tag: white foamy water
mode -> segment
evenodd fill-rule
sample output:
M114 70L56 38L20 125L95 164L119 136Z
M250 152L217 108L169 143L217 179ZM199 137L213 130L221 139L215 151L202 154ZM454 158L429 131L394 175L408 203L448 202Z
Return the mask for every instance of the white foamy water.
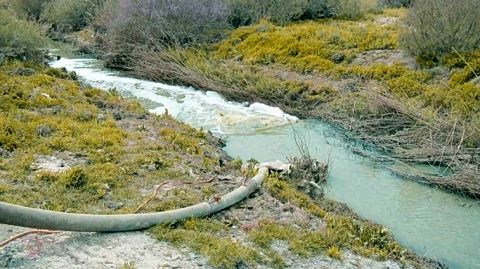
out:
M115 89L122 95L136 98L149 109L151 113L162 114L167 110L174 117L195 127L209 130L218 135L229 134L252 134L259 130L285 125L299 120L295 117L285 113L278 108L258 103L249 104L228 101L218 94L210 91L205 92L196 90L190 87L174 86L122 76L118 72L108 71L99 66L99 61L94 59L64 59L51 63L52 67L64 67L70 71L75 71L80 79L95 87L103 89Z

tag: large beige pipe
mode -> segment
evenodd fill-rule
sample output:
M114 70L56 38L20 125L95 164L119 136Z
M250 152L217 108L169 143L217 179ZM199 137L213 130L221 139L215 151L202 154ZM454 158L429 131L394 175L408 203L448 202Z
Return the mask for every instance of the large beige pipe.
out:
M195 205L179 209L155 213L115 215L105 215L75 214L36 209L21 206L0 202L0 223L31 228L68 231L89 232L119 232L145 229L157 224L172 223L191 218L200 218L213 214L231 206L243 200L260 188L264 180L268 175L269 168L273 168L267 164L260 167L256 175L244 185L223 196L217 201L199 203Z

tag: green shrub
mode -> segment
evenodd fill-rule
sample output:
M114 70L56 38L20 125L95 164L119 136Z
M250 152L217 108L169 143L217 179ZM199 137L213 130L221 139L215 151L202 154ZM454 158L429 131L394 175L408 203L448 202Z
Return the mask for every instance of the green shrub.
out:
M52 25L56 31L67 32L80 30L91 22L95 16L97 11L102 5L104 1L102 0L54 0L47 4L44 11L41 16L41 20Z
M365 13L374 11L378 11L379 6L377 0L327 0L327 4L332 11L334 16L339 18L350 19L357 19L362 17Z
M426 66L430 66L439 62L442 56L452 51L452 47L459 51L469 51L480 47L480 1L476 0L417 0L413 4L409 12L408 24L411 30L403 36L403 41L406 47L416 56L420 63Z
M230 12L228 18L228 23L235 27L246 26L254 23L258 21L262 16L262 11L255 7L259 5L257 1L253 0L230 0Z
M414 2L411 0L380 0L379 2L380 6L384 7L393 8L408 7Z
M247 0L230 0L229 5L230 9L229 22L234 27L244 26L259 22L263 18L267 18L274 23L282 25L286 24L289 22L304 19L313 19L330 17L332 13L325 0L267 0L263 1Z
M24 15L34 20L38 20L45 6L51 0L13 0L11 4L14 10L16 11L18 15Z
M332 16L333 14L331 7L328 5L326 0L309 0L305 8L304 9L301 19L310 19L327 18Z
M0 64L6 59L14 59L31 60L40 62L42 60L43 56L42 48L44 47L46 40L40 27L38 24L17 18L8 11L6 10L0 10Z

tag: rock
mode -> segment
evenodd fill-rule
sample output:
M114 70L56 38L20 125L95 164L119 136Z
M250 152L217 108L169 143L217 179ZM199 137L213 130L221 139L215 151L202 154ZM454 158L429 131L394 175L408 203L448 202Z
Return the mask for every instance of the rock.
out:
M120 202L108 202L106 205L106 207L113 210L117 210L122 208L124 207L124 203Z
M383 17L376 19L375 22L376 23L382 26L386 26L398 23L399 22L399 18L397 17Z
M29 76L30 76L35 74L36 72L35 70L31 68L20 67L16 69L13 71L9 73L12 75Z
M366 51L357 55L357 56L352 62L352 64L357 65L370 65L382 63L381 64L391 65L399 63L408 67L412 69L416 69L417 67L416 60L406 52L401 50L373 50L369 51Z
M10 152L6 150L1 147L0 148L0 158L8 158L12 155L11 154Z
M431 75L435 77L436 80L441 80L448 81L448 80L450 76L450 70L446 67L442 66L438 66L427 70Z
M114 111L113 114L113 118L118 121L122 119L122 113L119 111Z
M235 176L231 175L221 175L217 176L218 180L225 181L231 181L235 179Z
M277 171L281 172L285 174L289 174L291 169L291 164L287 164L277 160L278 161L268 162L262 163L258 165L258 168L265 167L271 170Z
M147 170L151 172L153 172L157 170L157 166L155 164L151 164L147 166Z
M53 134L54 130L49 126L45 124L41 124L43 125L39 125L36 130L37 135L41 137L49 137Z
M480 77L476 77L478 78L475 78L471 81L473 84L480 85Z
M68 170L70 167L64 161L52 156L44 156L42 155L37 157L35 161L31 166L31 169L35 171L44 172L58 173L61 172Z
M73 71L69 72L69 74L71 79L76 81L77 79L78 81L78 76L76 72L74 71Z
M329 58L333 61L333 62L337 64L342 63L345 59L345 55L341 53L336 53L334 54Z
M106 115L101 113L102 114L97 115L97 122L104 122L106 119Z

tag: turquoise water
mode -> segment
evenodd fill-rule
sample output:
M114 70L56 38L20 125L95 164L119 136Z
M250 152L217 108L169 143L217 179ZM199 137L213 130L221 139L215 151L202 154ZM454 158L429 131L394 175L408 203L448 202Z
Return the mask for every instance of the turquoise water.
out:
M320 160L329 161L331 166L326 193L327 197L345 203L360 215L388 227L398 241L421 255L443 261L452 268L480 268L480 202L396 177L383 166L351 153L342 141L331 136L331 128L319 121L311 120L294 124L296 132L306 137L312 155ZM266 161L278 158L285 160L285 157L299 155L295 145L292 126L283 126L248 136L230 136L225 149L229 154L245 159L254 158L260 161Z
M316 120L302 121L275 108L261 104L249 104L229 102L216 93L197 91L191 88L174 86L126 77L119 73L104 70L98 60L90 59L65 59L52 64L56 67L65 67L69 70L76 71L80 78L91 85L107 90L113 88L128 98L137 99L154 113L162 113L167 110L178 119L199 128L210 130L215 134L226 138L227 144L225 149L231 156L246 159L254 158L260 161L285 160L287 156L299 155L295 145L294 132L304 138L313 156L319 159L330 163L330 172L325 194L330 198L345 203L362 216L388 227L399 242L422 255L444 262L452 268L480 268L480 202L396 177L385 166L351 153L347 143L338 138L338 134L328 125Z

